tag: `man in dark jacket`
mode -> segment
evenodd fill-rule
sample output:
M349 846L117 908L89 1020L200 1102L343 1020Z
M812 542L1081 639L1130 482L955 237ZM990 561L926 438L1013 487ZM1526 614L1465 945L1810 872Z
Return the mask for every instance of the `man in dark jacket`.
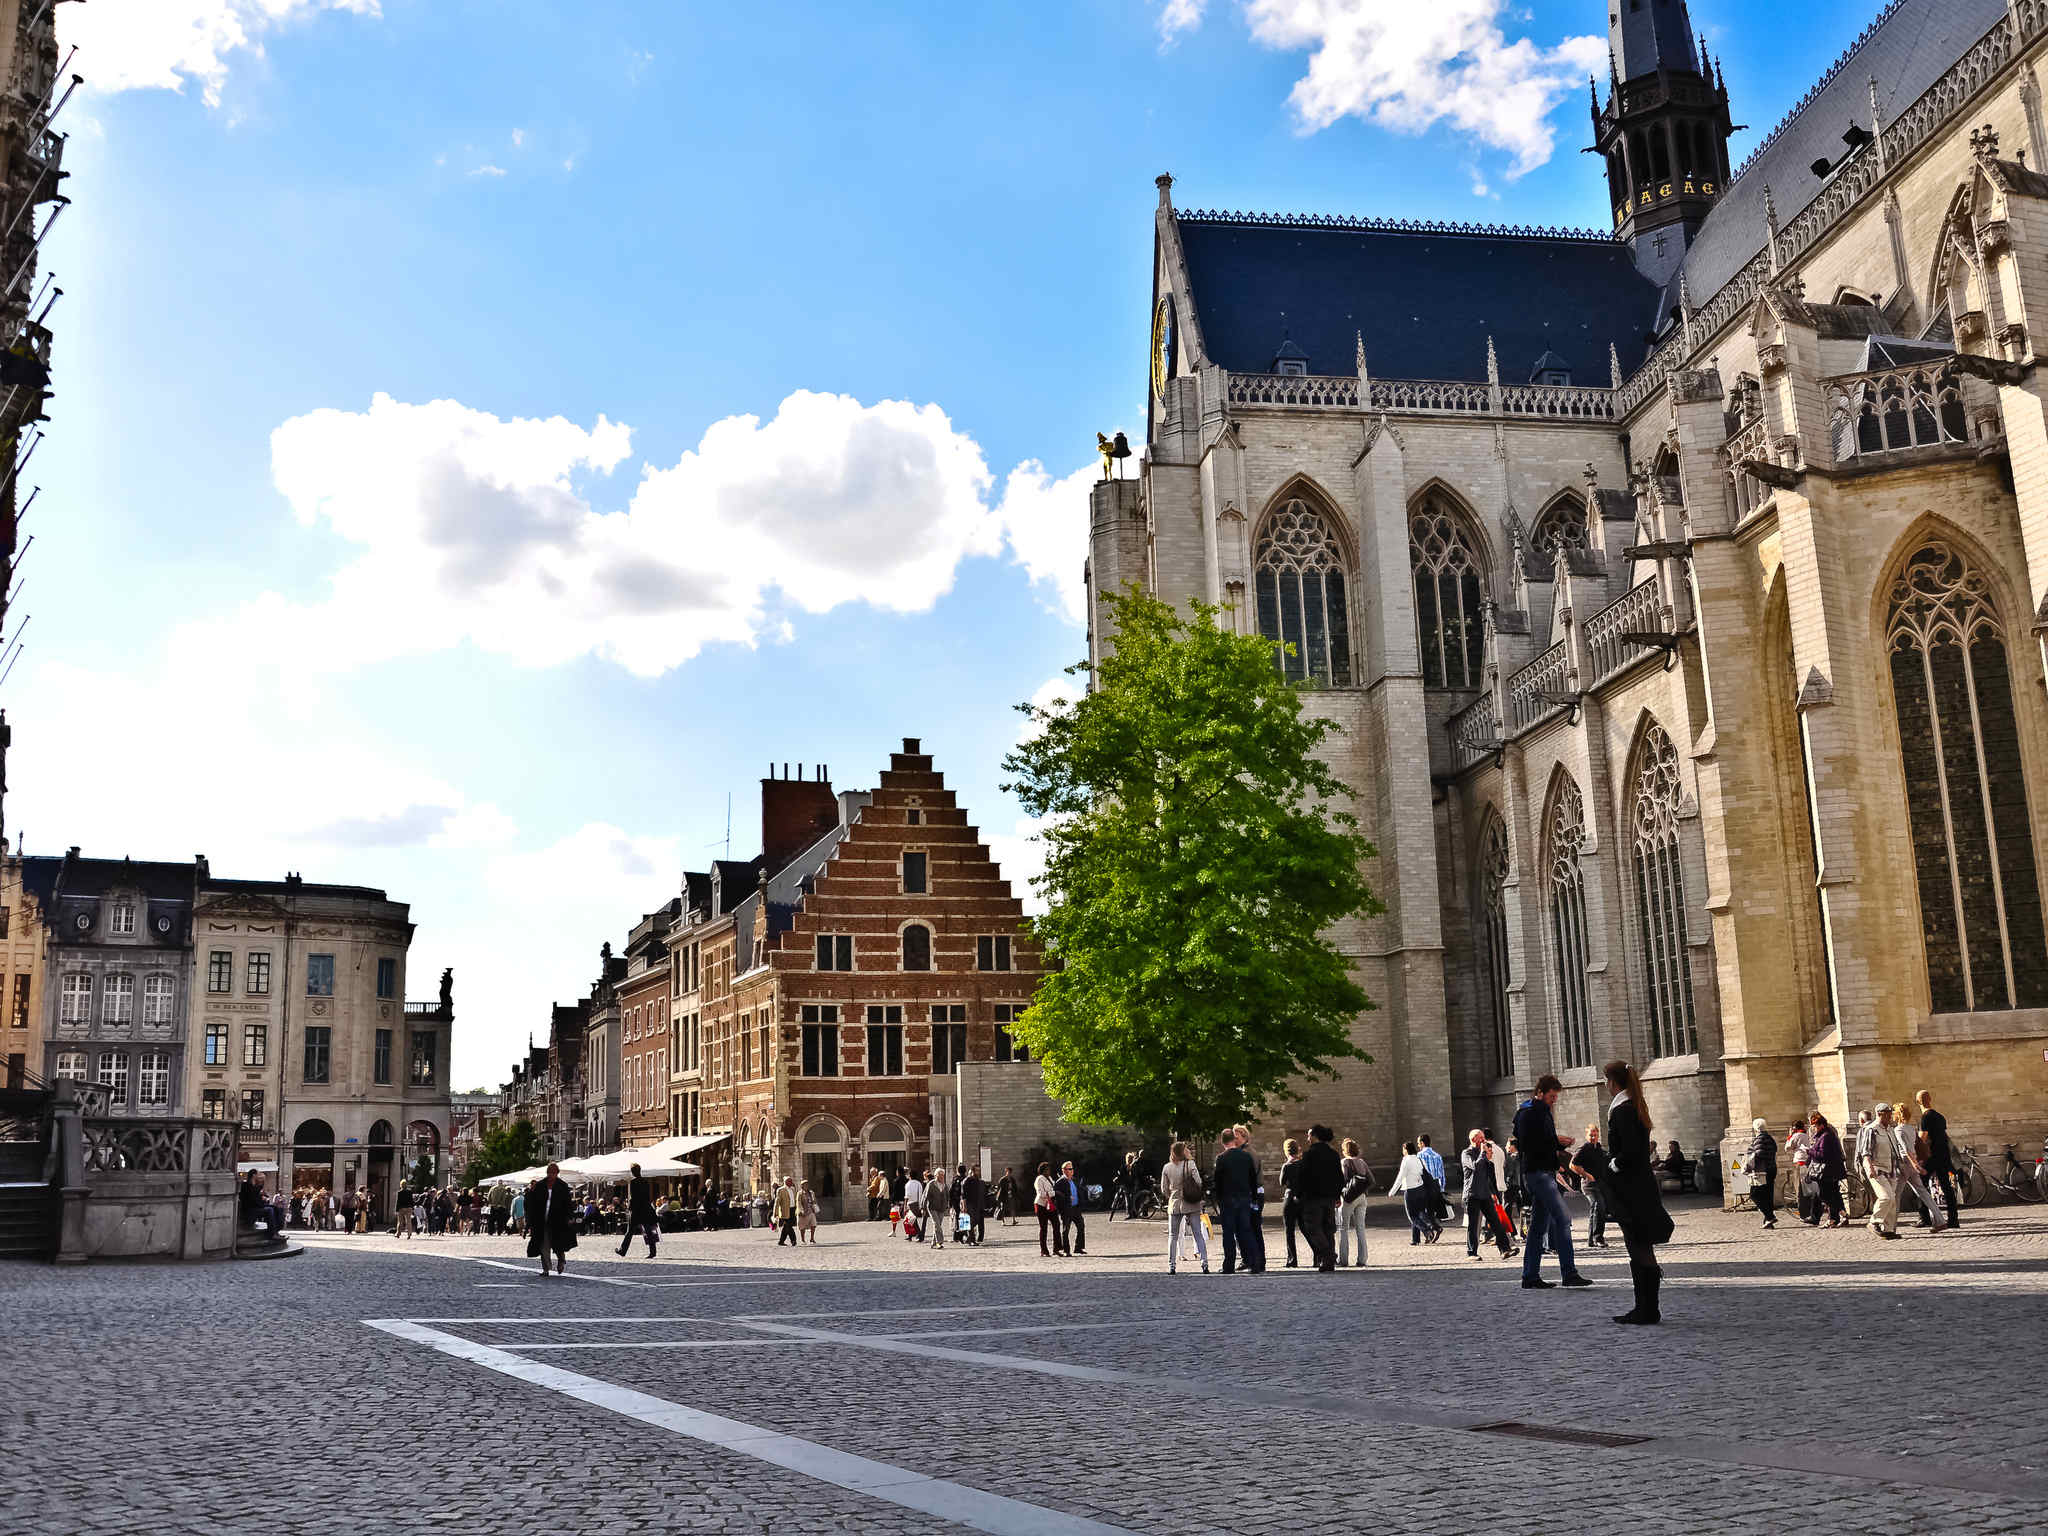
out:
M1938 1182L1947 1210L1947 1228L1958 1226L1959 1201L1954 1174L1953 1154L1945 1117L1933 1107L1931 1091L1923 1089L1915 1097L1922 1112L1920 1129L1927 1141L1926 1176Z
M1345 1183L1340 1159L1333 1145L1333 1130L1322 1124L1311 1127L1309 1145L1302 1155L1293 1185L1300 1205L1300 1229L1312 1252L1316 1268L1323 1273L1335 1273L1336 1213Z
M1512 1252L1511 1240L1494 1207L1501 1198L1499 1172L1493 1160L1496 1149L1481 1128L1470 1133L1468 1146L1461 1155L1468 1256L1477 1259L1479 1235L1483 1221L1504 1259Z
M617 1256L625 1257L636 1230L644 1235L649 1260L657 1256L659 1225L652 1198L650 1182L641 1174L640 1165L636 1163L631 1165L628 1187L628 1211L624 1234Z
M1217 1203L1224 1247L1222 1273L1255 1272L1258 1249L1252 1232L1253 1205L1260 1183L1259 1166L1248 1148L1238 1141L1235 1128L1221 1138L1221 1150L1215 1162L1210 1179L1211 1194Z
M1557 1253L1563 1286L1584 1288L1594 1283L1576 1270L1571 1221L1565 1210L1559 1175L1565 1153L1573 1141L1557 1133L1553 1112L1563 1086L1554 1075L1544 1074L1537 1081L1532 1096L1519 1107L1514 1123L1532 1214L1525 1248L1521 1284L1524 1289L1552 1288L1553 1283L1540 1278L1540 1259L1546 1245Z
M1055 1181L1056 1198L1065 1241L1070 1256L1085 1254L1085 1216L1086 1190L1071 1161L1063 1162L1061 1177Z
M557 1275L565 1270L566 1251L576 1246L574 1194L560 1177L558 1164L550 1162L544 1177L529 1188L525 1208L529 1230L528 1254L542 1260L542 1274L548 1275L551 1253Z
M988 1183L966 1163L958 1166L956 1185L961 1202L961 1209L969 1216L969 1226L963 1240L970 1245L980 1245L984 1238L988 1198Z

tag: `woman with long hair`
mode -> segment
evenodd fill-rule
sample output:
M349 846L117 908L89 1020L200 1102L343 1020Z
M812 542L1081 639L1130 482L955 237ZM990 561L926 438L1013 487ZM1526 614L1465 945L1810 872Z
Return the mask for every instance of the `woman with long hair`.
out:
M1674 1227L1663 1206L1654 1165L1653 1119L1634 1068L1619 1060L1607 1063L1602 1072L1610 1094L1606 1142L1583 1144L1575 1155L1574 1165L1599 1184L1624 1237L1635 1297L1635 1307L1613 1320L1624 1325L1655 1325L1661 1321L1659 1302L1661 1274L1654 1247L1670 1239Z

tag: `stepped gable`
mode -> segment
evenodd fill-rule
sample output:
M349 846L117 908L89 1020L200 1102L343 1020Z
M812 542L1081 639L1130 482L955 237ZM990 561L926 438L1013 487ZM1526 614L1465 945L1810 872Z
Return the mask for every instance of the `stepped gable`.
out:
M873 791L802 890L785 929L767 937L768 959L777 971L785 1004L838 1002L844 1024L860 1024L866 1004L908 1003L903 1022L913 1026L927 1023L926 1001L968 1003L969 1057L991 1060L995 1033L989 1004L998 1000L1029 1001L1041 966L1038 949L1022 936L1024 910L968 815L916 739L906 739ZM932 931L931 969L921 973L901 969L901 929L919 921ZM853 936L853 972L816 970L816 938L821 934ZM1009 934L1013 948L1008 972L982 972L977 965L977 939ZM915 851L927 854L927 890L920 894L903 890L903 854ZM910 1055L924 1061L929 1035L913 1028L905 1044Z
M1663 297L1656 321L1660 329L1676 308L1681 276L1695 304L1707 301L1765 248L1768 232L1763 196L1768 184L1781 225L1790 221L1820 193L1825 182L1810 169L1821 158L1835 165L1848 151L1841 134L1852 125L1871 128L1870 81L1875 77L1885 126L1902 114L2007 13L2006 0L1895 0L1836 62L1739 169L1722 198L1707 217Z
M1625 369L1641 363L1658 291L1636 271L1628 247L1605 233L1188 212L1175 219L1203 338L1211 360L1235 372L1266 373L1284 333L1307 352L1310 373L1340 375L1355 371L1355 340L1361 333L1374 377L1486 381L1489 335L1511 381L1547 350L1566 359L1578 384L1606 384L1610 343L1619 349Z

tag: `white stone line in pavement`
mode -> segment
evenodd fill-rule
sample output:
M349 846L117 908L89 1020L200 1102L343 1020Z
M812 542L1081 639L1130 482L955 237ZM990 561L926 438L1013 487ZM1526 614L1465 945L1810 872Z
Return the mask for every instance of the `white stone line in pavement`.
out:
M801 1321L822 1318L842 1319L849 1318L901 1316L928 1316L946 1314L990 1312L1011 1312L1023 1310L1082 1309L1111 1305L1107 1302L1054 1301L1035 1303L1018 1303L1002 1302L974 1306L926 1307L879 1309L856 1311L826 1311L770 1314L739 1314L730 1320Z
M585 1342L496 1343L493 1347L522 1354L539 1351L622 1351L670 1349L756 1348L765 1346L830 1347L837 1341L802 1339L767 1339L749 1337L736 1339L698 1340L617 1340Z
M1040 1325L932 1330L919 1329L915 1334L875 1335L856 1335L856 1337L885 1337L923 1339L957 1337L1047 1333L1067 1331L1086 1331L1148 1326L1154 1324L1174 1324L1186 1321L1182 1315L1169 1315L1160 1317L1123 1319L1107 1322L1048 1323Z
M453 1254L440 1256L515 1272L539 1275L528 1265L514 1263L510 1261ZM583 1273L571 1274L565 1271L558 1277L635 1288L647 1288L647 1282Z
M1130 1536L1122 1528L897 1467L551 1366L399 1319L366 1320L368 1326L685 1438L720 1447L862 1495L999 1536Z
M844 1342L837 1338L770 1337L751 1336L738 1339L700 1340L618 1339L596 1341L527 1343L499 1341L493 1347L523 1353L537 1351L571 1351L754 1347L773 1345L808 1346L840 1346ZM1145 1326L1179 1320L1171 1317L1122 1320L1111 1323L1056 1323L1016 1327L923 1331L909 1335L867 1335L859 1337L922 1338L1045 1333ZM735 1326L728 1320L704 1319L666 1319L673 1322L694 1321L717 1326ZM564 1323L586 1321L581 1319L557 1319Z

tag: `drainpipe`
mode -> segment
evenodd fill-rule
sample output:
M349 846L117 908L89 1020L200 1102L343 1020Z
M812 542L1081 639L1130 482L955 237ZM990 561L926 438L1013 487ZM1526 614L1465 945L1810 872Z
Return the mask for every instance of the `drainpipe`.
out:
M290 1056L289 1037L293 940L296 932L296 888L287 891L281 986L281 1006L278 1059L278 1090L273 1132L276 1151L274 1160L278 1163L282 1182L282 1167L285 1144L283 1139L286 1122L286 1087L287 1065ZM296 1163L292 1171L296 1185Z

